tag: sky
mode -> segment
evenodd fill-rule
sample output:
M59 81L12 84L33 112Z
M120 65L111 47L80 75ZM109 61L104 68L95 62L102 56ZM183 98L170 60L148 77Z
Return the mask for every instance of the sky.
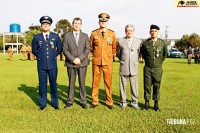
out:
M124 29L127 24L133 24L135 28L135 36L139 38L149 38L149 28L151 24L157 24L160 28L160 32L159 37L164 38L167 25L168 39L180 39L182 35L187 34L196 33L200 35L200 8L179 8L175 7L175 0L0 0L0 33L9 32L9 25L14 23L21 24L21 31L23 32L27 31L30 25L40 25L39 20L41 16L48 15L53 19L53 23L51 29L52 31L54 28L56 23L61 19L66 19L71 23L74 17L79 17L83 20L82 31L86 33L90 36L91 32L99 27L98 22L98 14L103 12L108 13L111 17L109 21L108 28L115 31L117 37L120 38L125 36Z

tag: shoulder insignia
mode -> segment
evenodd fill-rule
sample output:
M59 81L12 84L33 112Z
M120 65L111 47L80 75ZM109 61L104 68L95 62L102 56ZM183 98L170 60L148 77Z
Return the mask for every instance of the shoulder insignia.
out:
M107 30L114 32L113 30L109 29Z
M96 29L91 32L94 32L98 30L100 29Z

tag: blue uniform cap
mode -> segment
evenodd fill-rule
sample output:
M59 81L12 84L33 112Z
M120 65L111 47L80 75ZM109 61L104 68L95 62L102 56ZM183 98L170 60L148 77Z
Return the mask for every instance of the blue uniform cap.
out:
M40 22L41 24L44 23L49 23L51 25L53 21L51 17L47 16L43 16L40 18Z

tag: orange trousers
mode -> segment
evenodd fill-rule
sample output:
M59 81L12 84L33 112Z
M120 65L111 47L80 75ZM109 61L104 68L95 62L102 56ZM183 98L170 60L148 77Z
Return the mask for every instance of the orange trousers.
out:
M94 65L94 63L92 68L93 70L93 74L92 91L92 104L97 105L98 105L99 101L98 97L99 93L99 86L102 73L103 71L104 85L106 97L106 105L113 105L112 94L112 73L113 65Z

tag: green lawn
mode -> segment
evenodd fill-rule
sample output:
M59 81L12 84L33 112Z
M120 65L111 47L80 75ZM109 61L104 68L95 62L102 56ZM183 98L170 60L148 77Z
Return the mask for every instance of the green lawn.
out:
M66 100L68 87L68 81L66 69L63 61L58 61L58 68L59 70L57 84L58 82L59 101L60 109L58 112L51 107L50 96L48 92L48 107L43 111L38 111L38 78L36 65L36 61L21 61L21 55L14 55L13 61L7 60L8 56L6 55L0 55L0 132L7 133L16 133L20 132L27 133L57 133L72 132L111 133L109 132L123 133L127 132L134 133L151 133L162 132L197 133L200 129L200 82L200 64L196 64L188 65L186 59L167 59L163 65L163 70L164 70L161 88L160 112L156 112L152 109L146 111L140 110L136 111L132 108L128 107L123 111L119 106L119 62L114 62L113 79L113 97L115 109L110 111L105 105L105 92L102 80L101 79L100 94L99 93L100 103L97 108L84 110L79 104L78 89L78 82L75 92L75 97L76 97L74 105L68 109L63 108ZM140 64L139 79L139 105L142 109L144 103L143 94L143 74L142 69L144 64ZM87 91L88 107L91 102L91 86L92 82L91 63L88 68L87 79L86 83ZM169 124L168 119L173 120L173 121L178 119L190 121L188 124ZM127 86L127 93L128 103L131 100L129 86ZM153 107L153 101L151 101L151 107Z

